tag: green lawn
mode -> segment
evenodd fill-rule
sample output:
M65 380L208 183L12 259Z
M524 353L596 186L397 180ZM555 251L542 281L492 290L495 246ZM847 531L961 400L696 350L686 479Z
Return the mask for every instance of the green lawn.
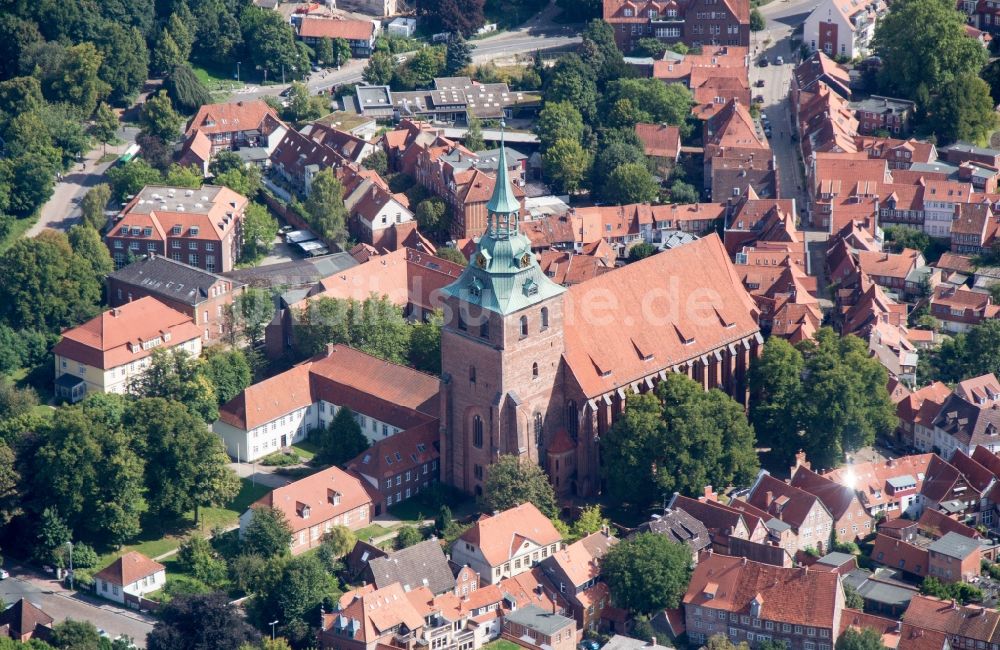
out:
M391 507L388 509L390 514L409 524L420 524L426 519L432 519L437 516L437 511L429 507L418 498L411 498Z
M318 447L313 443L305 439L304 441L291 445L295 451L304 461L311 461L319 451Z
M11 220L10 229L8 233L0 239L0 252L3 252L11 246L27 232L38 220L40 214L36 213L28 217Z
M271 489L262 485L254 485L247 479L242 479L242 488L231 503L224 507L216 508L201 508L201 523L196 528L193 521L193 512L187 516L185 529L172 531L165 534L160 530L145 530L140 533L138 540L117 550L107 552L99 558L97 570L102 568L124 553L130 551L137 551L149 557L154 558L177 548L193 533L209 534L217 526L230 526L236 524L239 516L255 501Z
M510 641L503 639L497 639L483 646L482 650L521 650L522 647Z
M235 70L227 71L216 68L193 66L193 70L197 78L211 91L216 92L231 91L241 88L245 85L242 81L238 81L234 78ZM241 68L241 80L245 78L251 72L256 72L245 68Z
M390 532L390 530L378 524L372 524L364 528L355 531L356 539L367 542L371 537L379 537Z

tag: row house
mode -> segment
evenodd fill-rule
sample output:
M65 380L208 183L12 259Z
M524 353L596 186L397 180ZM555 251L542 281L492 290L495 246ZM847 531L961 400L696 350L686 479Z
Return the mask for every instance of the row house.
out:
M302 127L301 132L312 139L336 150L348 161L356 164L360 164L376 151L376 145L362 137L347 130L342 130L338 126L345 126L341 120L328 118L309 123Z
M653 514L649 521L642 524L636 529L638 533L653 533L667 536L671 541L687 545L692 552L692 562L697 562L700 552L711 547L712 541L710 534L705 524L684 510L679 508L665 508L663 514Z
M156 254L212 273L231 271L237 260L242 240L242 221L249 199L225 187L205 185L198 189L191 189L151 185L145 187L127 203L113 221L104 240L118 269L144 255Z
M924 267L926 263L922 254L918 250L904 248L900 253L858 251L857 256L859 270L866 274L878 285L898 295L907 295L907 280L917 270Z
M405 195L392 192L378 173L352 164L347 164L337 170L337 174L344 188L343 201L348 213L348 230L353 238L359 242L372 246L378 250L395 250L403 244L397 234L404 229L412 230L416 226L413 212L409 208L409 202Z
M791 527L797 538L797 550L815 549L823 554L827 551L833 531L833 517L822 501L814 495L775 478L762 469L746 499L749 504Z
M1000 384L992 373L975 378L967 379L958 383L951 395L944 401L934 421L934 446L944 458L949 459L959 451L970 457L976 448L981 446L991 453L1000 452Z
M858 541L868 536L871 532L874 520L866 510L856 492L851 488L838 483L812 470L810 465L806 460L804 452L799 452L796 456L796 464L792 467L790 485L798 489L813 495L820 500L832 517L835 539L839 541Z
M400 503L435 485L440 475L439 430L439 421L434 419L377 441L348 463L347 467L361 476L368 482L370 491L381 495L376 501L376 514L380 514L384 509Z
M929 596L918 594L913 596L902 618L904 634L910 628L915 631L927 632L926 636L936 633L944 635L949 647L955 650L982 650L988 648L992 650L1000 646L1000 612L977 604L961 605L953 600L943 600Z
M854 490L871 517L883 515L889 520L905 516L911 519L918 518L926 508L948 501L969 501L970 487L957 469L935 454L928 453L908 456L877 462L855 463L823 473L824 477Z
M763 521L754 514L741 512L735 508L709 498L695 499L677 494L675 494L668 505L668 511L682 510L704 526L710 537L711 549L720 553L732 555L731 543L732 539L741 539L763 544L768 541L769 533Z
M989 202L967 203L958 205L951 228L951 251L959 254L980 255L989 250L1000 240L1000 217L993 210Z
M341 407L349 409L366 437L373 443L414 427L436 421L438 416L438 379L409 368L381 360L347 346L332 345L323 353L284 372L250 386L220 408L219 418L213 425L213 430L222 438L231 457L251 462L307 438L313 429L327 427Z
M480 575L481 581L487 584L496 584L507 578L529 571L536 565L562 548L562 537L549 520L532 503L525 503L505 511L482 517L451 545L451 557L453 562L469 566Z
M241 294L244 286L241 282L200 269L166 257L150 254L108 275L106 282L106 296L111 307L119 307L149 295L177 311L188 315L195 324L202 328L203 345L209 345L223 341L227 326L227 312L235 297Z
M681 55L670 51L665 52L662 59L653 62L652 76L668 83L682 83L690 89L696 102L691 110L693 117L703 121L708 120L730 101L737 100L749 107L751 100L751 91L749 77L749 48L732 46L711 46Z
M981 555L979 541L954 532L949 532L936 540L911 531L898 538L883 534L877 535L871 556L874 562L901 571L916 578L934 577L944 583L968 582L979 575L981 568Z
M271 169L292 187L293 191L303 197L307 197L311 189L312 181L319 172L330 167L338 168L346 164L347 160L335 149L293 129L289 129L274 149L270 157Z
M728 0L721 2L706 0L603 0L603 20L613 27L616 42L622 51L630 52L641 38L654 38L669 43L682 42L693 48L714 45L726 45L748 47L750 43L750 3L746 0Z
M581 630L596 631L604 608L610 604L610 591L601 578L601 560L607 552L619 540L606 531L598 531L562 548L542 561L539 566L570 604L573 617Z
M973 189L971 184L952 181L927 180L925 184L923 205L924 209L924 232L934 237L950 237L952 224L955 219L957 209L960 204L971 202Z
M354 57L365 58L370 56L374 50L375 40L380 31L380 22L372 20L348 19L339 17L333 18L327 18L315 16L304 16L299 21L297 36L308 45L314 46L323 39L342 39L347 41ZM331 65L335 62L324 62Z
M698 562L682 600L687 635L693 643L702 644L712 636L722 635L734 644L746 643L752 646L765 642L782 642L790 650L832 650L840 633L841 618L844 614L844 593L838 573L807 568L784 568L706 552Z
M848 59L867 56L870 51L876 23L888 10L887 3L877 0L864 4L845 0L825 0L814 8L804 22L803 41L811 50L819 50L830 56L842 57Z
M774 242L800 245L803 250L801 257L796 255L795 263L808 272L810 268L807 251L802 234L798 229L798 221L795 199L762 199L754 192L752 187L746 187L739 197L728 197L724 228L724 244L730 255L734 256L746 246L752 246L760 242Z
M208 175L208 166L214 156L222 151L234 151L247 162L265 161L289 129L272 107L262 100L242 100L234 102L203 105L188 123L178 161L183 166L197 166L204 175Z
M725 212L725 205L717 203L699 203L686 205L670 204L666 205L632 204L613 206L599 206L571 209L567 215L574 232L574 250L582 254L585 248L604 241L616 251L619 257L626 257L630 248L636 243L643 242L661 244L677 231L701 235L711 230L721 219Z
M936 381L909 394L897 404L897 415L899 422L897 436L903 444L920 452L930 452L934 450L934 427L933 423L945 400L952 391L943 383Z
M738 197L749 185L759 198L771 198L779 196L779 186L774 156L761 127L754 121L745 105L734 99L724 106L704 124L704 175L710 198L716 201L724 201L731 197Z
M1000 306L993 304L990 294L951 285L941 285L935 288L930 298L930 314L941 323L941 328L950 333L963 333L987 320L1000 317Z
M425 618L398 582L377 590L372 584L346 592L340 598L334 613L323 613L319 635L320 647L324 650L375 650L380 646L388 646L412 650L416 647L418 639L422 638L426 624Z
M274 508L281 512L291 531L290 551L295 555L317 547L322 543L323 535L330 532L334 526L343 526L355 531L368 526L374 513L372 495L360 477L336 467L330 467L307 477L274 489L251 505L240 517L240 537L242 538L259 508Z
M908 100L873 95L869 98L851 103L858 121L858 133L864 135L872 135L878 132L885 132L897 136L909 134L911 121L915 110L915 103Z
M56 398L76 403L92 393L111 393L124 394L131 391L133 383L139 381L151 363L153 352L158 349L184 353L190 357L199 357L202 350L202 331L188 315L172 308L153 297L147 296L106 311L83 324L63 331L60 339L53 349Z

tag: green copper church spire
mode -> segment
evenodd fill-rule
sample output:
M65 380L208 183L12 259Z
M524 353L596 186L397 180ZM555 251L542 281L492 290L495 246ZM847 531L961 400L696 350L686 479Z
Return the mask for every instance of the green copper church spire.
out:
M520 205L514 193L508 174L504 135L504 126L501 122L501 135L499 159L494 190L491 198L487 205L489 229L494 236L507 237L518 230L518 216Z

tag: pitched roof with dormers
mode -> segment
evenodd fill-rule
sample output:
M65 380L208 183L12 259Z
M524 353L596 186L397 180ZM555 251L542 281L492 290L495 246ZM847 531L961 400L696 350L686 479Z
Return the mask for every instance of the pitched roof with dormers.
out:
M189 136L197 131L206 135L257 130L267 134L273 126L281 125L282 123L276 112L264 100L241 100L241 101L203 105L189 122L185 134Z
M202 333L189 316L173 309L151 296L146 296L121 306L108 310L79 326L65 330L60 340L53 349L54 354L92 367L109 370L150 356L155 349L168 349L202 337Z
M560 542L562 537L550 520L531 503L525 503L492 515L484 515L457 540L478 547L486 561L492 566L503 564L516 554L524 544L531 542L541 547Z
M749 504L792 526L797 530L807 523L808 517L819 509L828 516L830 516L828 509L815 495L781 481L762 471L747 498Z
M373 499L364 481L355 474L347 472L337 467L331 467L273 490L256 501L251 507L272 507L281 511L294 534L365 506L372 507Z
M739 614L750 614L752 606L759 607L757 618L785 624L832 629L837 625L840 587L839 576L834 572L796 568L785 568L712 553L702 553L692 575L682 603Z

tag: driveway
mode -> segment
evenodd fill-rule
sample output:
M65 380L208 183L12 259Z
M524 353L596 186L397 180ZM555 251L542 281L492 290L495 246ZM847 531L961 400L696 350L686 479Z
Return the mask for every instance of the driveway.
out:
M265 466L258 463L249 463L245 462L237 463L230 462L229 466L239 477L251 479L255 482L273 488L282 487L292 482L290 478L275 473L278 468Z
M75 163L72 170L64 175L62 181L57 181L52 197L42 206L39 221L26 233L26 237L33 237L47 228L66 231L81 219L80 202L90 188L104 181L104 174L116 161L99 164L99 160L104 154L103 146L86 153L82 163ZM108 153L124 153L125 149L135 141L138 129L131 126L123 126L117 135L123 144L108 147Z
M152 628L155 618L117 606L109 601L104 601L93 596L69 591L56 581L35 573L20 565L8 561L6 567L12 576L0 582L0 598L9 605L22 597L41 608L58 622L68 619L91 621L96 626L103 629L113 638L124 634L132 638L138 647L145 647L146 636Z

